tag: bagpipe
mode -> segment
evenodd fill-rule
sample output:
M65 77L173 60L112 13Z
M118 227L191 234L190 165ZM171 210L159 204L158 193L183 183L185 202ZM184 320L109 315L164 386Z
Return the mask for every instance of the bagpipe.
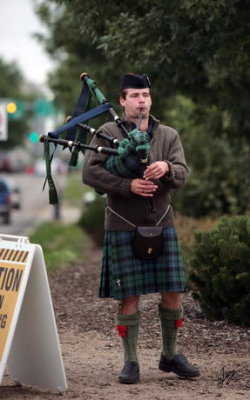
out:
M104 168L116 175L124 177L137 178L142 177L144 169L147 167L150 147L147 132L140 130L142 115L139 115L135 128L129 131L123 120L119 117L114 108L105 97L97 86L95 81L86 73L79 75L82 82L82 89L74 112L72 116L68 117L65 124L54 131L40 137L40 142L44 143L44 156L46 167L46 179L44 185L48 182L49 188L49 204L58 204L58 196L51 172L51 165L54 153L57 145L61 145L64 149L67 148L71 151L70 166L76 166L78 161L79 151L90 150L99 153L107 154L108 156L104 164ZM120 141L118 139L107 134L101 130L97 130L90 126L88 121L106 112L123 132L125 138ZM101 138L111 145L109 147L87 144L89 135L93 137ZM93 95L100 105L90 109L90 100ZM64 139L59 136L66 131L66 136ZM55 147L51 153L50 146L51 142Z

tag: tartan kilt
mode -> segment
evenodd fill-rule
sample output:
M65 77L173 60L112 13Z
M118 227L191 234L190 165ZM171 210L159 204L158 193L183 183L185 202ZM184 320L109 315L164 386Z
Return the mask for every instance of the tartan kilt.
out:
M150 293L173 292L184 292L187 290L184 272L184 267L176 233L175 226L163 230L164 240L164 247L162 255L152 260L140 260L135 257L132 246L132 241L134 236L134 232L125 232L105 231L104 241L102 267L100 280L99 297L111 297L117 299L122 299L128 297Z

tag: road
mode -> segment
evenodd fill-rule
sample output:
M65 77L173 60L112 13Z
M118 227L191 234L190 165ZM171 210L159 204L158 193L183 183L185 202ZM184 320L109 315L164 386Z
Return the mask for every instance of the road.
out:
M54 206L49 204L48 185L42 191L45 178L42 176L38 176L26 174L7 174L6 176L17 183L21 190L21 210L13 210L11 218L11 223L8 225L3 224L3 220L0 220L0 233L4 234L22 236L28 236L29 234L36 225L41 222L51 220L55 218L55 213ZM1 176L4 176L2 173Z

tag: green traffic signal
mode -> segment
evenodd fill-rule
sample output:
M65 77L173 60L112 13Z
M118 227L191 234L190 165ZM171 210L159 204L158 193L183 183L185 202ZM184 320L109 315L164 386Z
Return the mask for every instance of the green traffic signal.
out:
M30 142L34 143L38 143L39 141L39 134L36 132L32 132L29 134L29 138Z

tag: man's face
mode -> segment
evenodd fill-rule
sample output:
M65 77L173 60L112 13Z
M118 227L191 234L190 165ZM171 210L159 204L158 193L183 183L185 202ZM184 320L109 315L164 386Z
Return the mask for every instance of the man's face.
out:
M149 90L149 88L137 89L130 88L128 89L127 90L127 94L125 99L121 97L120 98L120 103L122 107L124 107L125 114L128 119L133 121L134 120L138 118L141 113L143 118L148 118L152 102Z

